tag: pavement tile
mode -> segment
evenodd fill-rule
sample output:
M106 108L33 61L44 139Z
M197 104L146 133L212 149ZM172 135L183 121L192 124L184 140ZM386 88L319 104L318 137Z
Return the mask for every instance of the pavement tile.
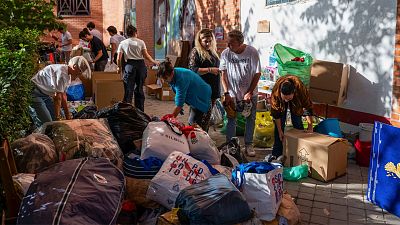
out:
M348 213L351 214L363 216L365 217L366 215L366 211L363 209L351 207L348 207Z
M311 200L301 199L297 199L296 204L299 205L303 206L312 207L313 202Z
M329 217L329 213L330 214L328 210L327 209L319 208L314 208L313 206L311 213L311 215L315 215L325 217Z
M348 217L349 224L353 224L357 223L362 224L366 223L366 217L363 215L361 215L349 214Z
M329 222L329 218L328 217L324 217L315 215L311 215L310 222L310 223L323 224L327 224Z
M371 203L367 201L365 201L365 209L369 211L371 211L382 212L382 208L381 208L378 206L374 205Z
M329 224L334 225L348 225L348 222L347 221L332 219L330 219L329 222Z
M342 193L332 192L331 197L334 198L340 198L345 199L347 195L348 194Z
M315 190L316 192L315 188L307 187L300 187L299 191L302 193L304 193L315 194Z
M347 221L348 217L348 215L347 210L342 210L344 211L330 211L330 215L329 217L333 219L342 220Z
M345 198L331 198L331 203L339 205L343 205L346 206L347 204L347 199Z
M333 211L337 211L342 212L347 211L347 206L334 204L330 204L330 210Z
M324 202L329 203L331 202L331 197L330 199L329 195L315 195L314 197L314 201Z
M353 199L347 199L347 203L349 207L351 207L363 209L365 208L365 205L362 199L361 200Z
M392 214L384 213L384 219L386 223L387 224L396 225L400 225L400 218Z
M303 206L298 206L300 213L311 214L312 208L313 207Z
M368 211L367 209L366 214L367 221L368 219L375 220L383 221L384 219L383 213L374 211Z
M329 211L329 203L323 202L314 201L313 204L313 208L328 209Z
M303 223L305 223L309 222L311 217L310 214L302 213L301 215L301 219Z
M314 195L312 194L307 193L299 192L298 197L299 199L303 199L312 200L314 199Z

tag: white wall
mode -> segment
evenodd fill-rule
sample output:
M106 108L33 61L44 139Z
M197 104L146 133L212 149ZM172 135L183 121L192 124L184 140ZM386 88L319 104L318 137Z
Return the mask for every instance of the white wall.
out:
M356 70L350 76L348 98L342 107L359 111L366 112L382 116L390 117L393 70L393 61L395 45L396 10L396 0L306 0L270 7L265 7L265 0L242 0L241 5L241 19L242 29L245 35L245 42L257 48L260 54L262 66L267 65L270 48L277 42L312 54L313 58L317 59L350 64ZM261 20L270 20L270 33L257 33L257 23Z

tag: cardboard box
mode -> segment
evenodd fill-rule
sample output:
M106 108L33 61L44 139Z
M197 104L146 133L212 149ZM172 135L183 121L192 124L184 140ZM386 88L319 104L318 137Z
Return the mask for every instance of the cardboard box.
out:
M311 69L310 86L310 97L313 102L322 103L339 106L343 103L347 96L348 79L350 70L348 65L345 65L341 63L330 62L326 61L315 60L312 65Z
M118 102L123 100L124 94L124 89L122 80L95 80L93 86L93 98L98 108L99 109L110 106Z
M156 93L156 98L162 101L173 101L175 98L175 94L170 87L163 87L159 89L158 89Z
M156 95L157 92L161 89L162 89L162 87L156 84L148 84L150 85L146 85L146 91L148 95Z
M145 85L155 84L157 81L157 74L158 70L148 69L147 72L147 76L145 80Z
M329 181L345 174L347 167L347 154L349 146L345 139L335 138L317 133L308 133L301 130L292 129L285 132L285 139L284 152L287 157L286 164L291 167L307 163L309 167L309 172L311 177L321 181Z

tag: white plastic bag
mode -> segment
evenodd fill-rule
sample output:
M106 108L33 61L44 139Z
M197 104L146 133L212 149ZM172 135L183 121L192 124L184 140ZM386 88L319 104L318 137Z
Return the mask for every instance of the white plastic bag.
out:
M246 164L241 164L233 171L232 178L235 181L239 182L239 187L246 199L251 209L255 209L256 214L259 219L267 221L272 221L276 216L278 210L282 201L283 195L283 170L281 164L270 163L275 168L265 173L248 172L244 165L252 164L253 169L257 167L260 168L262 163L267 164L266 162L253 162Z
M193 157L199 160L206 160L211 164L215 165L219 165L221 156L214 142L209 136L206 132L200 129L194 129L196 130L190 132L188 136L188 140L190 152Z
M147 198L151 200L155 201L169 209L173 208L175 204L175 201L181 190L191 185L199 182L206 179L211 176L211 174L207 166L203 163L181 152L175 151L168 156L160 170L156 175L151 181L147 193Z
M186 137L177 131L180 131L174 125L164 122L150 122L146 128L143 133L141 155L140 159L145 159L151 157L151 156L156 157L164 161L168 156L168 155L174 151L178 151L189 155L189 146Z
M107 63L105 67L104 73L105 72L117 72L118 66L114 63Z

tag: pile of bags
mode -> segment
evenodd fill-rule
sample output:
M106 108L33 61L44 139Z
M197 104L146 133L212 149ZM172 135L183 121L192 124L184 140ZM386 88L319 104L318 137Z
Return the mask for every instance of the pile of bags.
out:
M13 143L13 148L19 171L36 174L36 178L30 186L23 200L18 221L23 224L32 221L46 223L69 221L76 223L94 223L105 224L116 223L117 214L124 215L141 224L156 224L165 212L173 213L182 224L260 224L264 221L276 220L285 198L281 165L264 162L254 162L248 163L243 155L237 137L218 147L207 133L199 128L185 125L170 117L152 119L129 104L118 103L112 107L101 111L88 110L95 119L79 119L46 123L32 135ZM299 216L290 217L287 213L283 213L281 218L292 224L299 222ZM290 208L296 208L289 195ZM123 199L130 204L121 204ZM57 204L62 200L64 207ZM75 212L76 207L81 210Z

